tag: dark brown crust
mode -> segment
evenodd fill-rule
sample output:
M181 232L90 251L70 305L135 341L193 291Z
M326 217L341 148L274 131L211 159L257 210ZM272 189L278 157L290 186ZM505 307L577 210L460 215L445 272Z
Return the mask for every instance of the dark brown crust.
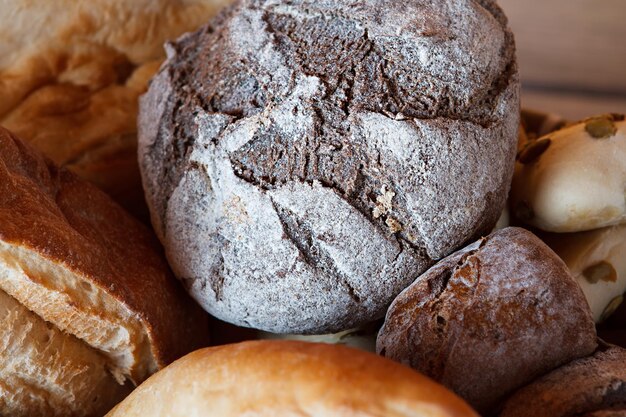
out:
M595 327L584 295L569 274L565 265L542 241L524 229L509 228L497 232L439 262L396 298L389 310L377 341L377 350L387 357L406 363L455 391L481 412L489 411L509 392L564 363L592 353L596 346Z
M119 301L140 317L148 332L157 364L162 367L188 352L207 344L207 318L187 295L172 275L162 254L162 250L150 231L128 214L100 190L66 170L60 169L6 130L0 128L0 239L4 242L34 251L45 258L83 277Z
M546 375L515 393L506 403L499 417L614 417L626 415L626 350L613 346L604 349L600 349L592 356L574 361Z

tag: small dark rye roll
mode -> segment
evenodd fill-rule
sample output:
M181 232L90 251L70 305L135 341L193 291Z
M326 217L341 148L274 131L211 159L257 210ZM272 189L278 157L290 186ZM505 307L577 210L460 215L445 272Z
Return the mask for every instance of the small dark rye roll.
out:
M521 228L507 228L494 233L444 259L420 277L393 301L377 340L377 351L387 357L409 365L440 382L464 398L480 412L485 413L493 409L507 394L564 363L591 354L596 347L596 332L589 307L580 288L561 259L533 234Z

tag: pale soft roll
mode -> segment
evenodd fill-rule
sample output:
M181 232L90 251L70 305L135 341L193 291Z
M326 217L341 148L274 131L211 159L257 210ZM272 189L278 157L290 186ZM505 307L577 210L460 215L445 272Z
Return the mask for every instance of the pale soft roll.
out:
M149 379L106 416L111 417L236 417L245 416L372 417L376 416L395 417L463 417L478 416L461 399L429 379L408 368L372 354L341 346L288 341L258 341L210 348L191 353Z
M548 233L540 235L542 239L564 260L574 277L580 285L590 305L595 321L598 322L607 317L619 304L619 299L626 290L626 225L620 225L584 232L564 234Z
M290 340L314 343L322 343L343 345L374 353L376 348L376 335L382 323L378 322L374 322L360 328L351 329L336 333L319 335L279 334L261 331L257 331L256 335L258 339L279 340Z
M615 132L604 137L593 137L588 130L590 121L585 121L551 133L530 143L529 147L541 141L550 145L543 152L525 163L517 162L511 196L512 206L520 219L543 230L555 232L573 232L589 230L622 223L626 221L626 123L621 116L607 116L605 120L614 119Z

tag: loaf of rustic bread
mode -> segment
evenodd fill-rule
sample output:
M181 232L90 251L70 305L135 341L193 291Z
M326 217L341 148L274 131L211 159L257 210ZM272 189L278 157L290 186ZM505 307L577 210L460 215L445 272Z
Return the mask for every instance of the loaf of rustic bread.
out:
M28 339L14 341L18 335L3 334L3 341L20 353L11 354L11 360L29 360L29 349L38 351L30 365L13 366L0 375L4 390L20 389L19 383L11 382L19 379L28 384L33 396L56 396L59 403L66 401L65 407L56 407L54 415L69 415L72 406L77 415L88 415L91 409L83 404L69 404L82 399L90 401L97 394L97 400L110 404L112 398L105 392L82 392L107 384L139 383L160 368L191 350L207 343L207 325L205 315L186 294L169 270L157 241L149 231L102 192L70 172L56 166L6 130L0 128L0 275L0 290L20 304L20 308L7 303L5 308L11 311L9 322ZM37 415L27 402L7 410L0 407L0 414L21 415ZM69 381L65 372L72 373L72 366L82 369L79 380ZM58 347L43 351L50 345L59 344L58 358L45 358ZM107 386L108 393L120 392L120 388ZM82 377L91 382L79 382Z
M504 228L460 250L441 261L421 276L395 299L388 311L377 341L377 351L387 357L409 365L440 382L464 398L481 413L489 412L512 391L568 361L591 354L597 346L595 328L590 309L580 288L561 259L533 234L521 228Z
M192 416L215 417L276 417L281 416L386 417L477 417L476 413L461 399L440 385L408 368L370 353L335 345L288 341L254 341L199 350L184 357L152 377L138 388L125 400L106 416L111 417L185 417Z
M546 231L563 233L586 231L626 223L626 200L624 196L626 177L626 123L624 114L607 114L589 118L538 138L528 140L518 154L516 168L511 193L511 206L520 221Z
M326 333L353 328L382 317L392 298L435 261L493 228L505 203L513 168L519 115L519 88L513 38L503 14L493 0L382 1L370 0L362 2L242 0L198 31L184 36L168 46L169 57L139 105L140 164L153 224L165 247L173 270L210 314L236 324L281 333Z
M516 392L506 403L499 417L568 417L572 416L589 417L621 417L626 415L626 350L615 346L603 346L591 356L573 361L542 377Z

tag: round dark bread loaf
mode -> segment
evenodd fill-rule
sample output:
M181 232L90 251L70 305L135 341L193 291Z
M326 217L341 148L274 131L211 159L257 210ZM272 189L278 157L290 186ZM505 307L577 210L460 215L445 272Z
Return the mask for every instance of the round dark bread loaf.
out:
M519 86L512 34L499 7L491 0L381 1L280 1L241 0L202 29L168 46L168 59L139 105L140 165L153 223L175 272L206 310L225 321L275 332L317 333L341 331L382 317L392 299L435 261L492 229L503 207L512 173L519 117Z
M390 308L377 340L377 351L385 356L409 365L431 377L456 392L482 413L488 412L502 400L505 395L564 363L591 354L597 346L595 328L589 307L579 286L569 273L563 261L532 233L520 228L506 228L459 251L436 264L396 298Z
M568 417L572 416L589 417L622 417L626 415L626 350L613 346L605 346L599 350L592 356L574 361L550 373L516 392L506 403L500 417Z

